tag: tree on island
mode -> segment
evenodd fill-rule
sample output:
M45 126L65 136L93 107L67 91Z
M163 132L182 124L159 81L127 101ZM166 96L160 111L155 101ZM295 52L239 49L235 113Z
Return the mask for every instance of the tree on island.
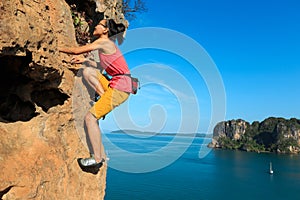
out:
M295 118L288 119L280 118L270 117L261 122L262 123L256 121L251 124L243 120L232 120L218 123L214 130L213 141L208 145L211 147L229 149L235 149L247 151L261 152L265 151L269 152L286 153L300 153L300 120Z

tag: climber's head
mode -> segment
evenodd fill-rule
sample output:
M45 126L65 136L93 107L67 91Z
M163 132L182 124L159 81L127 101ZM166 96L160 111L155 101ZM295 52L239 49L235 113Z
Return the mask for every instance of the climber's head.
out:
M110 39L114 41L117 39L119 44L120 44L123 42L124 38L123 39L124 32L126 29L126 27L121 23L117 24L113 19L102 19L96 26L93 35L96 36L107 35Z

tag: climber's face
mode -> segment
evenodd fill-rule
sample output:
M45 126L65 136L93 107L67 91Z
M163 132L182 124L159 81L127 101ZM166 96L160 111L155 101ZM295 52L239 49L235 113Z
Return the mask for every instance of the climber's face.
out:
M93 33L93 35L97 36L97 35L99 36L103 34L106 34L108 31L107 25L105 24L107 24L106 20L101 20L98 25L97 24Z

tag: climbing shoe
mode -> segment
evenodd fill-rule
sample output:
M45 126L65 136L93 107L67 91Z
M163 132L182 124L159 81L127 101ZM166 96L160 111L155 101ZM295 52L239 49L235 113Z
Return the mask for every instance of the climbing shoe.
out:
M88 158L80 158L78 162L79 162L79 166L80 165L83 167L95 167L99 165L102 165L104 161L104 159L102 159L98 164L96 161L94 158L95 157L90 157Z
M77 161L81 169L85 172L91 173L93 174L97 174L105 161L103 158L98 164L96 161L93 156L88 158L81 158L77 159Z

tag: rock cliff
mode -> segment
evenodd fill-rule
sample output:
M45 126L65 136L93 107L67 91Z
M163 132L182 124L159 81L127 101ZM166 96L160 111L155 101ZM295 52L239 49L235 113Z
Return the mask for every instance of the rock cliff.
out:
M292 118L288 120L283 118L278 118L270 117L261 122L254 121L251 125L250 123L240 119L221 122L216 125L214 129L213 137L212 141L209 145L209 147L217 148L234 149L238 149L248 151L258 151L256 152L264 151L282 153L300 153L300 120L298 119Z
M89 95L81 80L79 66L72 66L67 62L70 58L64 54L60 54L57 50L58 45L76 45L75 33L69 4L73 1L55 0L11 0L7 1L0 1L0 64L0 153L0 199L103 199L105 194L106 173L107 165L103 165L97 174L83 172L77 164L77 158L87 156L89 152L84 135L83 117L89 106ZM113 17L118 21L125 20L120 11L119 1L113 0L104 1L100 0L96 3L103 16ZM87 3L83 0L75 2Z

